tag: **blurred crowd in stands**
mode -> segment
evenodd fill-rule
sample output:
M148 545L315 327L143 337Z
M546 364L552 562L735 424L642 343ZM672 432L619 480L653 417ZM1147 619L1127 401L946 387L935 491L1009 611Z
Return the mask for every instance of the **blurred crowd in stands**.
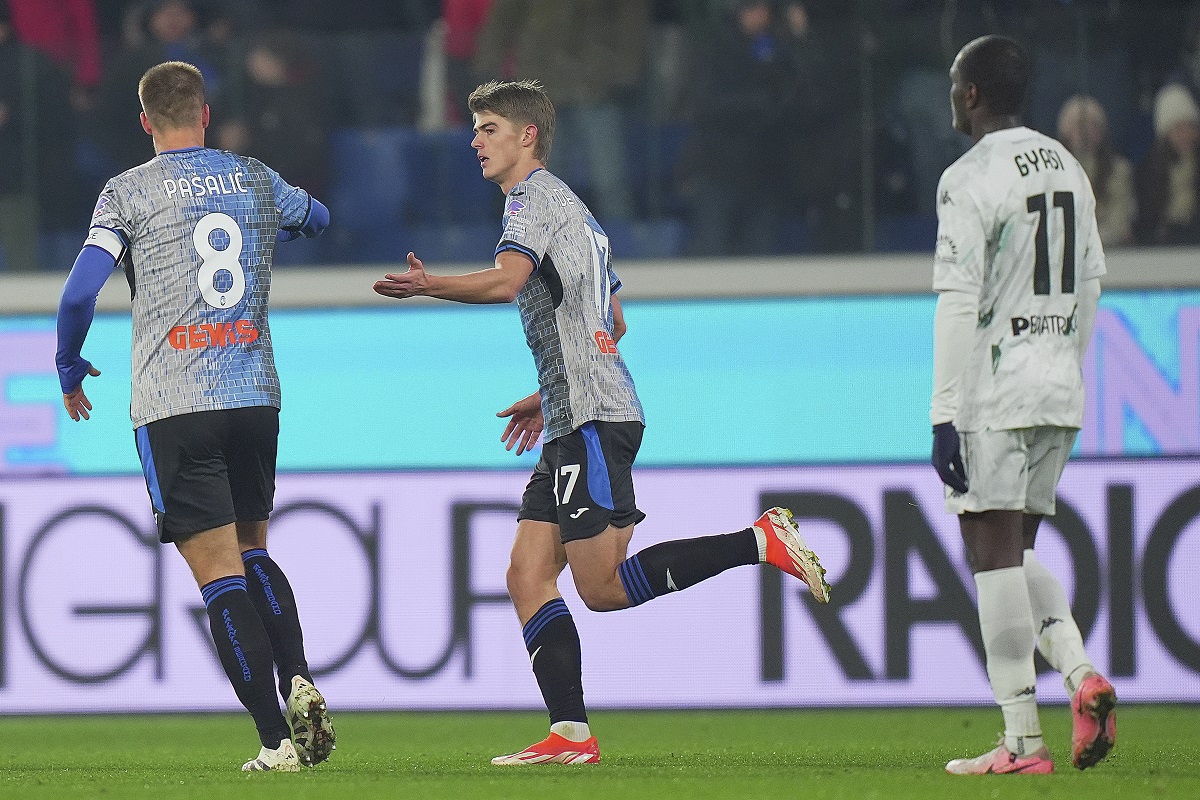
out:
M939 173L971 144L950 126L948 66L961 45L984 32L1005 32L1029 46L1036 70L1027 124L1057 137L1082 161L1094 184L1105 246L1200 244L1200 0L373 0L0 0L0 270L66 270L79 249L96 196L108 178L153 156L151 141L140 129L136 84L144 69L168 58L193 62L206 76L213 114L207 144L259 157L328 203L334 220L327 237L278 250L283 263L357 263L399 260L411 249L430 261L487 259L499 231L500 193L482 179L471 151L466 96L478 83L492 78L539 77L559 110L551 167L574 187L609 231L617 257L933 250Z

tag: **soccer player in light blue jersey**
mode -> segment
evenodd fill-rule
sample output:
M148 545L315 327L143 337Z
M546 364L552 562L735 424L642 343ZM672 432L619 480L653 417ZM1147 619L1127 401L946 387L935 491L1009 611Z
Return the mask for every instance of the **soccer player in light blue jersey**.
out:
M267 315L274 243L321 233L330 219L324 206L259 161L203 146L210 115L200 70L183 62L167 62L148 69L138 85L143 129L152 137L156 157L108 181L99 198L87 239L66 282L59 309L57 366L66 410L73 420L88 419L92 408L82 381L101 374L81 353L101 287L117 266L123 268L131 288L133 312L132 417L136 443L162 543L173 542L192 570L205 603L219 659L239 699L254 718L262 748L242 769L294 771L327 759L334 745L334 730L308 668L294 595L286 576L266 552L267 522L273 503L280 398ZM286 720L276 696L276 666L279 691L286 704Z
M556 584L567 564L587 608L600 612L625 609L696 584L734 566L769 563L805 582L816 600L827 603L829 588L816 555L804 545L787 509L770 508L753 525L734 533L665 542L626 556L635 525L646 517L636 506L631 469L642 438L644 418L633 381L616 345L625 330L608 238L591 213L565 183L544 168L553 140L554 109L539 83L533 81L491 82L476 89L468 100L474 123L474 146L485 178L498 184L506 194L503 232L495 253L495 268L458 276L433 276L413 253L408 254L409 271L376 281L374 291L396 299L424 295L466 303L516 302L538 373L539 390L499 414L511 418L501 439L521 453L544 433L544 449L523 497L507 580L535 676L550 714L550 736L524 750L492 759L494 765L586 764L599 762L599 745L590 730L583 697L580 642L575 624Z

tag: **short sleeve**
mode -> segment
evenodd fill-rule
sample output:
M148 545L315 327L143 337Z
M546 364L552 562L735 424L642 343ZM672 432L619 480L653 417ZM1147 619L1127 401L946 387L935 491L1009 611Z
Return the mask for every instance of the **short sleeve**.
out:
M280 228L291 229L298 229L304 226L307 221L311 208L311 198L306 190L288 184L275 170L263 165L270 177L275 204L280 214Z
M948 290L978 293L983 281L986 250L986 236L982 213L976 200L965 187L949 179L946 172L939 183L937 198L938 229L935 254L933 289L939 292Z
M550 246L553 211L550 194L530 184L523 182L514 187L506 199L503 222L503 232L496 253L506 250L515 250L529 256L535 265L540 264Z
M610 294L616 294L622 286L622 283L620 279L612 265L612 260L610 255L607 266L607 273L609 284L609 288Z
M132 242L133 221L130 212L126 205L124 193L119 190L114 179L107 183L99 196L84 245L96 246L110 254L119 265Z

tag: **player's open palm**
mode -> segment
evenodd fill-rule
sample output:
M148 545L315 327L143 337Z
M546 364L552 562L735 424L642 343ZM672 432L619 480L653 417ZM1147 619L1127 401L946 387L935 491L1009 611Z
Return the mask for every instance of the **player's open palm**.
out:
M374 292L386 296L401 299L407 298L423 294L428 284L428 277L423 267L421 260L417 258L413 252L409 252L407 258L409 268L406 272L397 274L393 273L385 274L384 279L376 282L373 286Z
M85 420L90 419L89 413L92 409L92 405L84 392L82 383L69 393L64 393L63 398L64 406L72 420L78 421L81 417ZM95 378L101 374L94 366L90 366L87 375Z
M509 417L508 423L501 437L506 447L509 452L516 446L516 456L530 450L535 445L544 427L544 420L542 412L539 393L535 393L518 401L496 415L499 417Z

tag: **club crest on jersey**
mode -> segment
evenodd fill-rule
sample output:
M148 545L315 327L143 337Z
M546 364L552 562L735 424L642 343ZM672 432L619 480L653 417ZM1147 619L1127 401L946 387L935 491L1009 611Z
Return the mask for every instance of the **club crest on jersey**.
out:
M525 209L525 204L521 201L515 198L511 198L506 207L506 213L510 216L515 216L521 213Z

